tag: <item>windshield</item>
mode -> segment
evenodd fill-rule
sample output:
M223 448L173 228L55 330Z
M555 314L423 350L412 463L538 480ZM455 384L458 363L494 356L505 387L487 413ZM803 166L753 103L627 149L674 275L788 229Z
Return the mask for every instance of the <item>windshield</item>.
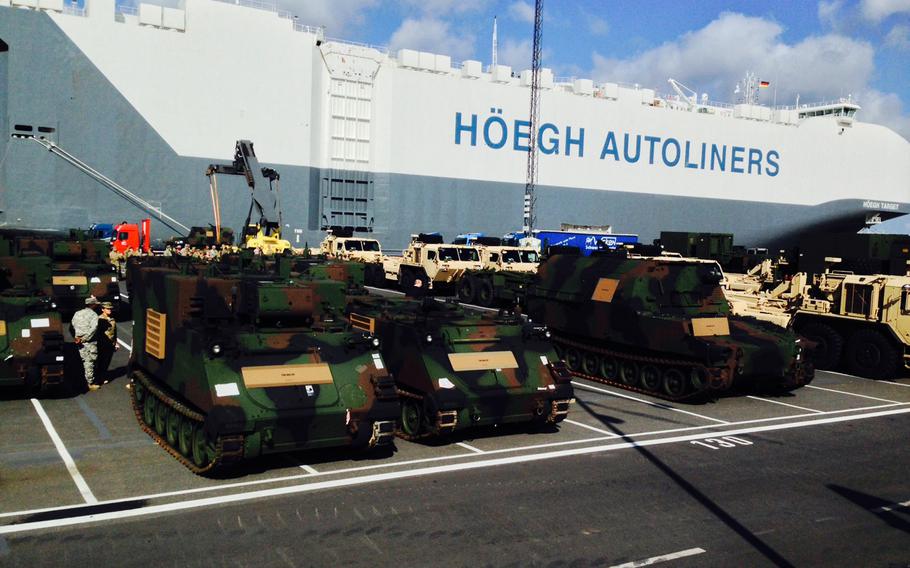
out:
M477 250L472 248L443 247L439 249L439 259L442 261L479 261L479 256Z
M380 251L378 241L368 240L349 240L344 243L345 250L354 251Z
M539 262L539 257L536 251L518 250L507 250L503 252L503 261L506 263L535 263Z

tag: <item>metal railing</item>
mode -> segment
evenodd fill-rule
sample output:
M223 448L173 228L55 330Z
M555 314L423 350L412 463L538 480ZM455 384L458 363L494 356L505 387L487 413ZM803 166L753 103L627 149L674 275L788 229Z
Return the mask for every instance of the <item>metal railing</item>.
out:
M63 7L63 13L69 15L80 17L87 17L87 11L85 7L80 7L75 3L65 3Z

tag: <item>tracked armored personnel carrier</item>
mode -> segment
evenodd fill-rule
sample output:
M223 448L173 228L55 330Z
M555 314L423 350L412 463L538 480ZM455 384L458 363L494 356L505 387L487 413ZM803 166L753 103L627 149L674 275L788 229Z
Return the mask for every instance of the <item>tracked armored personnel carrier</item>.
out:
M8 289L0 293L0 387L23 386L30 391L44 392L64 383L64 359L62 325L60 315L52 306L49 298L35 296L27 292Z
M667 257L636 257L621 253L598 253L589 257L555 255L542 265L535 283L528 288L527 315L535 322L548 326L569 368L579 376L672 400L720 393L748 382L767 389L792 389L809 383L815 372L799 337L789 330L750 318L734 317L720 285L723 275L716 262Z
M264 260L238 254L210 264L183 263L174 268L136 264L131 271L134 346L130 362L133 407L142 428L183 464L196 473L207 474L245 459L271 453L342 446L366 448L391 444L399 408L395 387L373 335L351 327L342 313L349 284L344 280L293 271L294 258Z
M447 434L476 426L512 423L558 423L566 417L573 394L571 375L552 348L545 328L532 326L513 316L478 315L451 303L441 303L428 298L423 301L372 297L353 300L349 308L349 319L379 339L383 357L395 378L401 400L400 435L408 440Z

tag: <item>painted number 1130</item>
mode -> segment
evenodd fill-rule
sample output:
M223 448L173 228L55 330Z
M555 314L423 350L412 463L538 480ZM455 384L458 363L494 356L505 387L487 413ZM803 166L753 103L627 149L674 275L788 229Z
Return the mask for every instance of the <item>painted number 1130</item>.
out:
M753 442L736 436L725 436L718 438L709 438L702 440L691 441L690 443L716 450L724 448L733 448L739 446L748 446L753 445Z

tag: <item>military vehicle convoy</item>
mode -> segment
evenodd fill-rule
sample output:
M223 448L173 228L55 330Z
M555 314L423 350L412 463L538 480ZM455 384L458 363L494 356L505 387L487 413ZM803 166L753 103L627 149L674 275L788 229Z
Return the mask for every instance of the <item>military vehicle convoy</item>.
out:
M544 327L530 325L513 315L481 315L466 310L455 304L426 299L422 301L365 296L353 299L348 309L350 320L379 340L383 358L395 379L401 399L400 437L410 440L443 435L477 426L513 423L556 424L566 418L573 395L571 374L553 350Z
M553 255L542 265L537 278L527 291L527 314L534 323L546 325L570 371L583 377L672 400L686 399L698 395L715 395L741 385L788 390L810 383L815 371L801 340L791 331L763 322L733 315L720 284L723 274L716 262L670 257L637 257L619 253L596 253L589 257Z
M808 339L816 343L815 363L819 368L832 369L844 367L853 374L870 378L893 378L900 370L910 369L910 277L885 275L858 275L846 272L826 272L810 279L806 273L798 273L790 279L776 284L762 281L760 274L731 277L726 290L735 313L770 321L784 327L791 326Z
M265 454L298 450L343 446L366 448L391 444L400 407L394 383L378 349L380 342L366 330L353 328L343 316L348 273L344 267L338 268L340 279L327 279L331 271L310 274L293 271L307 267L291 258L276 257L274 261L257 260L247 255L233 255L217 263L175 262L176 268L138 264L132 268L133 344L130 365L133 407L141 427L172 455L196 474L210 474L240 461Z

